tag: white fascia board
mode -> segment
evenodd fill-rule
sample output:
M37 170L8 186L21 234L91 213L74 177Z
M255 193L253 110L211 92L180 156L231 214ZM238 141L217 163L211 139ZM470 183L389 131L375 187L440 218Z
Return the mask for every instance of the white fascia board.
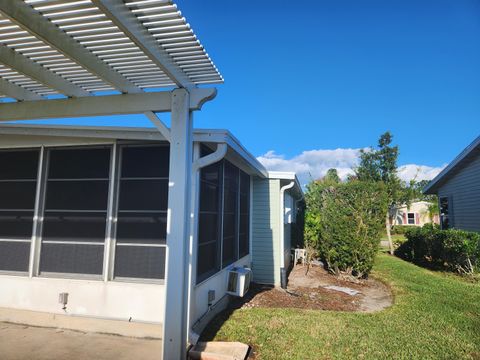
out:
M304 197L304 193L299 181L297 177L295 172L277 171L269 171L268 174L268 178L271 179L287 180L291 180L295 181L295 188L300 194L302 199Z
M114 139L154 141L168 141L156 128L126 127L112 127L53 125L10 124L0 123L0 134L7 135L43 136L68 137ZM196 129L194 132L194 141L208 143L226 143L230 149L229 153L238 155L248 166L252 173L262 178L268 178L269 174L262 164L227 130L209 129Z
M197 129L194 133L194 140L200 142L222 143L226 143L232 151L240 156L249 166L256 174L262 178L268 178L268 172L264 166L249 152L246 149L240 142L237 138L232 135L228 130L222 129Z
M445 179L448 174L455 168L469 155L478 147L480 146L480 135L458 155L450 164L446 167L432 180L430 182L423 190L423 194L435 194L438 186L441 181Z

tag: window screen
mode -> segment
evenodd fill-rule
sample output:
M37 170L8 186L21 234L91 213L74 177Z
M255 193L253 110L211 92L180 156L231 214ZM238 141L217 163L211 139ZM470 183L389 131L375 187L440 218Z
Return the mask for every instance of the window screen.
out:
M238 259L238 247L237 249L238 240L237 236L238 232L238 219L239 211L238 207L239 203L238 199L239 193L239 169L228 162L224 162L224 170L223 219L223 239L222 268L232 263Z
M42 230L42 241L40 261L40 272L46 272L101 275L103 271L103 258L107 216L111 148L107 147L95 148L84 148L54 149L48 150L48 158L47 181L45 199L44 220Z
M169 146L153 145L129 146L125 145L120 148L121 154L121 165L119 185L119 199L117 219L115 261L114 271L115 277L129 278L164 279L166 233L168 198Z
M242 171L240 171L240 203L239 210L240 208L239 233L239 256L240 258L249 254L249 250L250 220L250 176Z
M38 149L30 150L0 150L0 270L24 272L28 271L30 249L32 234L37 182L38 167L40 151Z
M225 267L249 253L250 211L250 176L227 161L223 161L201 169L200 175L200 194L198 240L197 269L197 284L212 275L220 269ZM202 148L202 156L208 155L208 151Z
M220 251L221 227L222 191L223 163L219 162L202 169L200 173L200 194L198 232L197 277L197 282L200 282L212 275L220 269ZM202 149L202 156L206 156L206 149Z

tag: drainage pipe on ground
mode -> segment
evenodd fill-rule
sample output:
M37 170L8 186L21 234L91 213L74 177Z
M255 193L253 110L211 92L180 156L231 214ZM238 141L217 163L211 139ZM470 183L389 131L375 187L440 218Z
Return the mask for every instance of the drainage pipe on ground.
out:
M287 270L285 267L285 241L284 236L285 236L284 232L285 220L284 222L285 212L284 195L286 190L293 188L295 181L291 181L290 183L280 188L280 242L281 262L280 273L281 287L286 290L287 286Z

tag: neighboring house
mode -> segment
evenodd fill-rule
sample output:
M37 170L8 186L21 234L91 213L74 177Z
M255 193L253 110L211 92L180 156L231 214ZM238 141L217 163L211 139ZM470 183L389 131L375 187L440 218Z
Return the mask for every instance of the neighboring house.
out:
M410 206L405 205L397 208L393 210L393 225L401 225L422 226L428 223L431 223L432 221L429 214L429 207L430 203L426 201L418 201L410 204ZM434 215L433 219L433 223L439 224L439 219L438 215Z
M439 199L440 221L442 228L456 228L471 231L480 231L480 137L478 137L466 148L438 175L425 187L424 194L436 194Z
M167 233L170 145L156 128L80 127L43 125L20 125L0 125L0 320L138 336L161 336L166 286ZM191 271L190 298L190 331L200 332L211 317L227 303L227 276L233 267L252 267L255 281L279 285L282 269L289 269L291 248L296 243L291 234L302 232L294 228L299 216L296 209L301 207L302 191L294 173L269 173L227 130L194 130L194 159L217 156L214 163L201 169L198 176L192 173L192 196L198 199L198 206L194 207L190 229L193 249L193 256L185 255ZM68 293L66 304L58 303L61 293ZM218 156L218 144L227 144Z

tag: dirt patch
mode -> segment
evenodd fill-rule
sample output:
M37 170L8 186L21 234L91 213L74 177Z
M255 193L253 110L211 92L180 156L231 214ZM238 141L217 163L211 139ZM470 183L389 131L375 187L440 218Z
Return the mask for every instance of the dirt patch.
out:
M320 266L310 267L308 273L306 267L296 266L290 274L288 286L286 290L258 284L253 284L249 293L242 299L236 299L232 305L236 308L251 308L258 307L281 308L295 308L325 310L374 312L387 308L392 304L392 295L390 289L384 284L374 279L363 280L357 283L344 280L330 274ZM339 290L327 289L328 286L335 286ZM352 296L345 292L359 292Z

